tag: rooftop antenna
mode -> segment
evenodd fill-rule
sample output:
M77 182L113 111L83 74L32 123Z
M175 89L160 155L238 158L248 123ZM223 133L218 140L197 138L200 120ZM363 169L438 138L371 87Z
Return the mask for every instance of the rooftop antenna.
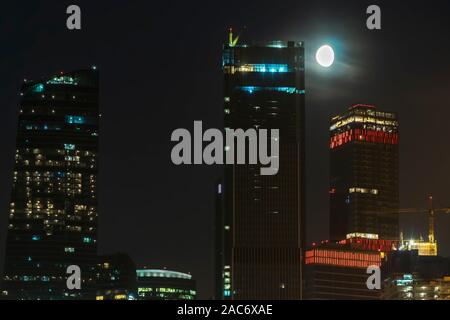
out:
M236 37L235 39L233 36L233 30L230 26L229 33L229 46L232 47L236 46L237 43L239 39L240 35L239 33Z

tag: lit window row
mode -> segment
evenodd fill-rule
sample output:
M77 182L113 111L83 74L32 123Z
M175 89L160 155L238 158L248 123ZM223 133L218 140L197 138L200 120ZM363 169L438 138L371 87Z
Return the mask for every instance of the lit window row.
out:
M375 195L379 194L377 189L372 189L364 188L352 187L354 188L349 188L349 193L364 193L362 194L369 193Z

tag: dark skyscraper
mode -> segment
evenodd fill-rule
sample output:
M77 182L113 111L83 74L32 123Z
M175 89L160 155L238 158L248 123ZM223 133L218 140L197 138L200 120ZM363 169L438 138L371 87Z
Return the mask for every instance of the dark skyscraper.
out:
M222 233L224 241L220 242L223 250L221 271L218 275L223 285L222 295L216 298L233 299L300 299L302 288L302 268L301 259L304 240L304 96L304 47L302 42L284 42L280 41L243 44L237 44L230 34L230 43L224 47L223 56L225 129L280 129L279 172L275 175L260 175L260 165L227 165L223 189L224 195L224 215L218 218L223 221Z
M330 235L332 240L342 240L350 233L363 233L378 234L380 239L399 239L399 223L398 214L392 213L398 209L399 195L399 179L398 122L396 114L377 110L374 106L358 104L351 107L345 114L332 118L330 130L330 164Z
M94 69L59 74L39 81L26 81L22 87L19 119L12 190L9 214L3 287L10 299L53 299L94 298L93 283L97 249L97 188L99 115L98 72ZM67 275L66 270L69 265L78 265L81 270L81 290L68 290L66 284Z

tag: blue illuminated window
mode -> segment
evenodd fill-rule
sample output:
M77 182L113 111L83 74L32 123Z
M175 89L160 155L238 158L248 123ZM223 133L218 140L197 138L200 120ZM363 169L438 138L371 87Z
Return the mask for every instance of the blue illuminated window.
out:
M91 243L92 242L92 238L88 237L84 237L83 240L84 243Z
M67 150L73 150L75 149L75 145L73 144L64 144L64 149Z
M251 94L258 91L271 91L282 92L290 94L305 94L305 90L300 90L294 87L271 87L251 86L239 86L241 87L236 87L236 89L246 92L250 94Z
M55 176L59 178L61 178L65 176L65 173L60 171L56 171L58 172L55 172Z
M87 121L85 121L85 117L81 116L76 116L68 115L70 116L66 116L66 122L70 124L83 124Z
M37 241L41 239L40 236L36 235L33 235L32 238L33 241Z
M37 84L32 87L32 91L36 93L42 93L44 90L44 85L42 84Z

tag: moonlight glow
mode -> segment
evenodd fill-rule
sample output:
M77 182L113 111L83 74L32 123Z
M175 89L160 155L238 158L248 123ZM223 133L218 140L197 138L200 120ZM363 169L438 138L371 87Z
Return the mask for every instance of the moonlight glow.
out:
M316 56L316 60L321 66L325 67L329 67L333 64L334 60L334 52L332 48L328 45L322 45L317 51Z

